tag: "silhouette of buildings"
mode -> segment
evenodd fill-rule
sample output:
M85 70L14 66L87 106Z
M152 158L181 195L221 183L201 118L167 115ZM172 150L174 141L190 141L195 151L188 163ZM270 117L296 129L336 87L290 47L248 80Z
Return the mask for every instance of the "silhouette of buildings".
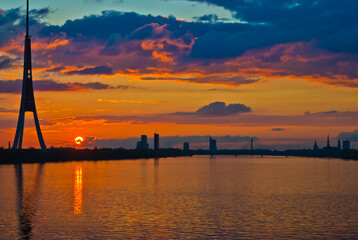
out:
M217 150L216 140L211 138L210 136L209 141L209 151L212 152L216 152Z
M154 150L158 150L159 148L159 134L155 133L154 134Z
M137 142L136 150L137 149L149 149L149 146L147 142L147 136L145 135L141 135L141 141Z
M330 144L330 139L328 134L327 139L327 143L326 147L323 148L323 150L328 151L334 151L339 149L336 147L331 147Z
M22 147L24 126L25 116L25 112L32 112L34 117L35 125L39 141L41 148L44 152L46 150L46 146L43 139L37 114L36 108L33 88L32 73L31 48L31 38L29 35L29 0L27 0L26 30L25 41L24 61L23 76L23 80L21 101L17 126L16 131L12 149L21 149Z
M349 150L350 148L350 141L349 140L345 140L341 143L343 143L343 150Z
M338 138L337 147L332 147L330 144L330 139L328 134L327 139L327 143L325 147L323 147L323 151L325 151L327 153L334 153L338 152L342 149L341 144L341 140L339 139ZM314 144L313 150L316 151L321 150L318 147L316 140ZM344 148L344 142L346 141L343 141L343 150Z
M183 145L183 150L185 151L189 151L189 142L184 142Z

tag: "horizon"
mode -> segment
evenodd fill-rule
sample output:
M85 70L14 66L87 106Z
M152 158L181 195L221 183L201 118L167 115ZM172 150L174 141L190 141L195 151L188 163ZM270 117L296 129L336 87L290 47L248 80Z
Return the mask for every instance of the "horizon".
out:
M358 35L355 31L353 6L342 6L320 0L316 4L303 2L291 5L266 2L261 5L257 3L233 4L229 2L212 0L164 1L157 0L150 6L139 0L133 2L104 0L98 1L85 0L77 2L70 8L60 1L53 1L51 8L46 1L30 1L30 34L32 38L32 55L35 98L42 131L47 147L76 147L75 138L80 136L84 139L83 146L97 147L93 143L131 142L143 134L149 135L157 131L163 139L179 136L183 138L214 136L220 137L229 136L235 140L219 143L233 149L245 146L247 138L257 138L260 144L270 149L296 148L312 148L315 140L322 147L327 134L331 136L333 146L335 141L349 139L352 147L358 147L357 107L355 103L358 84L358 54L354 40ZM0 30L3 34L0 40L0 146L7 146L9 140L13 142L20 103L23 62L25 23L24 1L5 2L0 10L0 15L3 19ZM39 146L32 118L26 115L23 147ZM309 22L301 18L306 11L312 12ZM285 20L281 17L289 14L293 14ZM171 147L182 143L172 142ZM253 12L261 10L261 15Z

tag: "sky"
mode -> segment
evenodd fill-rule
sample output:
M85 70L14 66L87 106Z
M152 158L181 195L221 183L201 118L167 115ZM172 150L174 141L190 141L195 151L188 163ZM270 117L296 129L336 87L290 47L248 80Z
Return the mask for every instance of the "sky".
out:
M190 142L192 148L208 148L208 137L218 138L218 148L249 148L249 138L254 137L256 147L269 149L312 148L315 139L320 147L326 144L327 134L331 139L331 144L335 145L339 139L351 139L353 147L358 147L358 97L358 15L354 12L358 5L356 0L254 0L91 0L59 1L31 0L30 5L30 32L32 43L33 77L37 110L45 142L48 147L76 146L74 140L77 136L84 137L83 147L119 147L134 148L142 133L148 135L151 143L154 131L161 135L161 147L181 147L184 141ZM4 0L0 5L0 145L5 147L14 139L21 96L25 18L25 0ZM29 111L26 115L24 138L24 147L39 147L32 115Z

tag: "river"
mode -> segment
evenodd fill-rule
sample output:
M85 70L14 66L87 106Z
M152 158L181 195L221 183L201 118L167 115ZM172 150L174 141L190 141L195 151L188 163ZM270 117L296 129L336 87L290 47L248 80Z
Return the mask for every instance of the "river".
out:
M180 239L358 239L358 162L335 159L328 159L293 157L218 156L195 156L185 157L141 160L99 161L12 165L0 165L0 239Z

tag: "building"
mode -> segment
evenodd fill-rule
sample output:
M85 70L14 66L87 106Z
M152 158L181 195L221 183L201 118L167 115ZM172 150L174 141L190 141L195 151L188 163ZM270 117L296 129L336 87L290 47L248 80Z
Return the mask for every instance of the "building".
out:
M324 151L335 152L340 151L341 149L341 142L339 138L338 140L337 147L330 146L330 142L329 135L327 137L327 143L326 147L323 148Z
M155 133L154 134L154 150L158 150L159 148L159 134Z
M190 147L189 149L189 142L184 142L183 145L183 150L185 151L189 151Z
M216 140L211 138L210 136L209 141L209 151L212 152L216 152L217 150Z
M350 141L349 140L345 140L341 143L344 143L342 144L343 146L343 150L349 150L350 148Z
M316 140L314 144L313 150L316 151L318 150L318 146Z
M341 150L341 141L342 140L338 139L338 143L337 146L338 150Z
M147 142L147 136L145 135L141 135L141 141L137 142L137 146L136 149L148 149L149 147L149 146Z

